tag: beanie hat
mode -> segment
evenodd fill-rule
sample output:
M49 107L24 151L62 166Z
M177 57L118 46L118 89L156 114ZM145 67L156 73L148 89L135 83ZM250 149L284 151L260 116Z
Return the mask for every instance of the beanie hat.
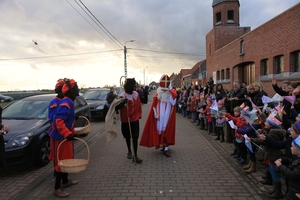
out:
M299 136L293 140L294 145L298 148L300 148L300 136Z
M294 130L298 133L296 134L300 134L300 122L298 122L294 124L292 128L294 128Z
M224 105L224 101L220 100L218 101L218 105Z

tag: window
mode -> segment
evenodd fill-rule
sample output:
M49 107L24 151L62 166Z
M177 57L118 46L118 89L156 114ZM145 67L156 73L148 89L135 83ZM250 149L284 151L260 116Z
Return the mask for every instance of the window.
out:
M202 73L202 77L205 78L207 78L206 71L203 71Z
M294 51L296 52L292 52L290 58L290 71L293 72L299 72L300 70L300 51Z
M221 70L221 80L224 80L225 78L224 74L224 70Z
M274 74L281 74L284 70L284 62L283 57L284 59L283 55L279 55L279 56L274 57L274 62L273 60L274 66L273 71L274 69Z
M228 23L233 22L234 22L234 11L233 10L229 10L228 12L227 10L227 22L230 22Z
M268 65L268 59L264 59L262 60L261 60L260 64L260 68L261 72L260 70L261 73L259 74L264 75L265 75L269 74Z
M240 43L240 55L244 55L244 40L241 40Z
M217 80L220 80L220 71L217 71Z
M219 23L221 23L221 12L218 12L216 15L216 21L217 25Z
M230 69L228 67L226 70L226 79L229 80L230 78Z

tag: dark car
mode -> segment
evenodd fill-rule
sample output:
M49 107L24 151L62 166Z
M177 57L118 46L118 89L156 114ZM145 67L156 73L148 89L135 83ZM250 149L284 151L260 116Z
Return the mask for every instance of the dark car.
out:
M2 102L8 102L13 101L13 98L9 96L6 96L2 94L0 94L0 102L4 103Z
M48 107L50 102L55 96L55 94L45 94L41 95L36 95L22 98L13 102L4 108L2 114L2 124L9 126L10 130L7 134L4 135L6 158L6 162L7 166L18 165L28 163L33 163L39 166L43 166L49 164L49 147L50 149L48 132L50 125L48 118ZM84 99L79 95L74 102L76 116L83 116L90 119L90 112L89 107Z
M122 87L114 87L114 89L117 95L120 95L123 91Z
M87 102L90 108L91 116L93 118L100 118L104 119L108 110L108 103L106 100L107 95L110 91L109 89L103 88L98 88L94 89L91 89L86 91L83 96L84 98Z

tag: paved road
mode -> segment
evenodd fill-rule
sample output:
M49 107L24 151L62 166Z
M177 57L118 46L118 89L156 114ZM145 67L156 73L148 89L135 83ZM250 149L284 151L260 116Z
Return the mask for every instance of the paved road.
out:
M142 164L135 164L126 158L127 152L125 142L120 133L114 141L107 143L105 136L104 129L101 129L95 134L86 139L90 149L91 153L90 161L85 172L78 174L70 174L70 179L80 179L80 184L66 189L71 195L66 199L91 200L89 199L111 200L212 200L216 199L229 200L243 200L266 199L258 185L264 166L258 164L259 171L255 173L247 175L241 167L237 166L233 158L228 155L232 152L233 146L231 143L222 143L213 140L213 137L202 131L194 124L177 113L176 126L176 145L170 147L171 158L165 157L160 150L156 150L153 148L139 147L139 157L144 160ZM1 182L0 190L2 199L56 199L52 193L54 184L52 174L53 170L50 164L42 169L33 169L27 177L26 173L13 174L12 178L17 180L20 175L21 179L16 183L11 182L7 186L8 180ZM143 118L141 121L141 128L144 124L150 107L151 101L147 104L143 105ZM85 156L86 150L83 145L78 145L76 151L77 155L81 154ZM23 186L21 191L15 188Z

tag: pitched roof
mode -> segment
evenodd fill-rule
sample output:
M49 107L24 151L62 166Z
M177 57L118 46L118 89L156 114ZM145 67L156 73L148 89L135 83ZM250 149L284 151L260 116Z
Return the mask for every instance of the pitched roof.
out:
M212 7L223 2L238 2L239 4L239 0L213 0Z

